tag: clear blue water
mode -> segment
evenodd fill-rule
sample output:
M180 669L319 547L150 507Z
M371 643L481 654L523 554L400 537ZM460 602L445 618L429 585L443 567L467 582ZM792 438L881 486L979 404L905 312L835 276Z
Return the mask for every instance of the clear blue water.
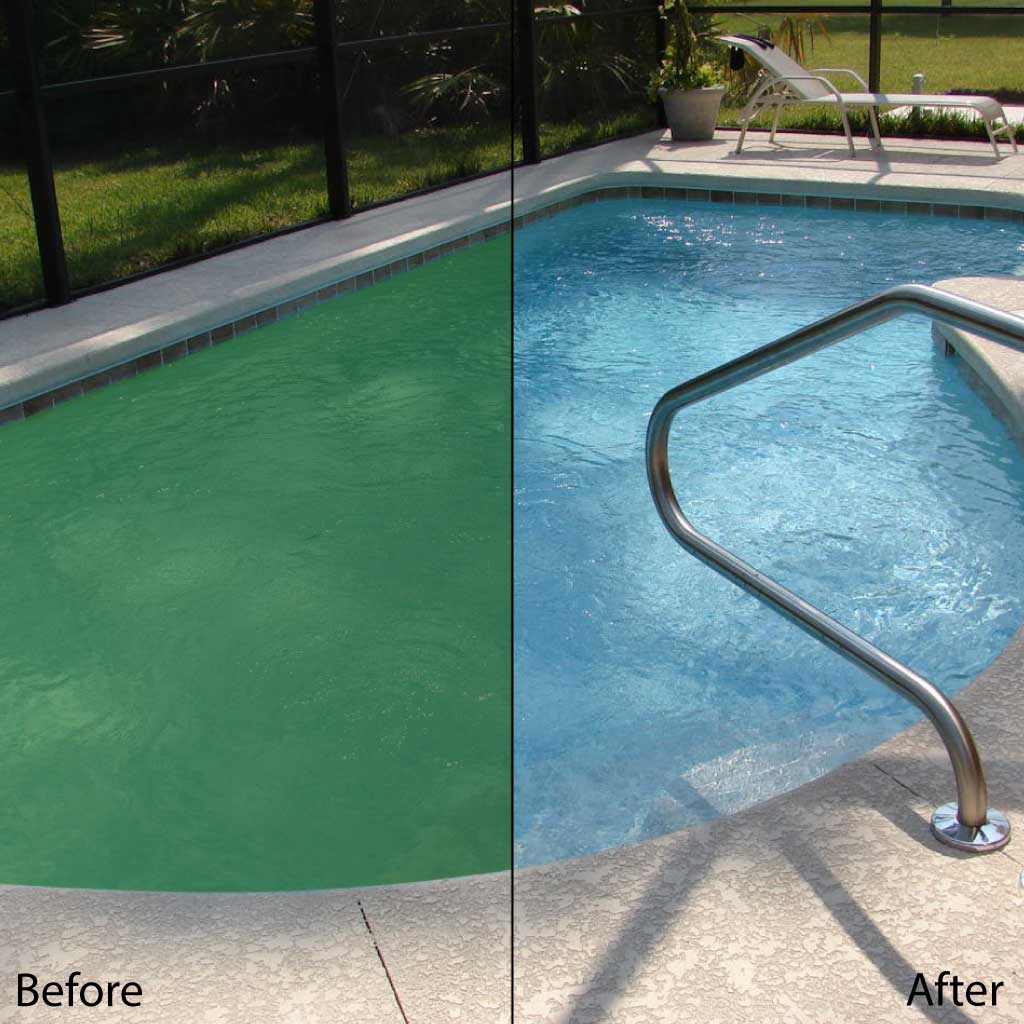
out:
M516 858L523 865L589 853L714 818L793 787L867 750L917 717L904 701L683 552L660 525L646 487L643 446L648 413L667 388L891 284L966 274L1024 272L1024 236L1018 228L952 220L645 201L591 204L530 226L516 236L515 484ZM1007 432L933 343L926 320L906 317L682 413L672 433L672 465L685 511L701 529L953 693L997 655L1024 617L1024 462Z

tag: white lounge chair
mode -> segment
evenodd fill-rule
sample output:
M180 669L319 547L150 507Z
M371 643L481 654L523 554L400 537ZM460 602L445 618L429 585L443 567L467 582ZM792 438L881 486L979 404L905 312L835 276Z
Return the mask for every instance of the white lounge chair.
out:
M735 152L741 152L749 124L765 110L775 109L770 141L774 142L782 107L802 103L831 104L838 109L852 157L856 155L846 107L867 106L873 138L872 144L882 147L876 110L880 106L946 107L973 109L982 119L997 159L1001 157L998 136L1008 137L1014 154L1018 152L1013 125L1008 122L1002 105L992 97L960 95L886 93L871 93L860 75L851 69L831 68L805 69L780 48L765 40L747 36L723 35L718 40L747 54L759 63L762 69L749 100L739 114L741 131ZM864 92L842 93L823 73L849 75L857 81Z

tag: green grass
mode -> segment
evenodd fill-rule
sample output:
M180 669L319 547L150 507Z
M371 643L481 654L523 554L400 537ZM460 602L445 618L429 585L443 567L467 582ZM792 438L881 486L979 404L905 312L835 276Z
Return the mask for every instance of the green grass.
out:
M1010 100L1024 96L1024 65L1018 57L1024 38L1024 20L975 14L950 19L934 15L892 15L883 17L881 87L884 92L910 92L914 73L925 73L925 92L970 92L987 94ZM835 15L826 18L827 38L819 37L805 63L809 68L824 67L852 68L866 80L868 76L867 17ZM952 110L941 114L887 118L883 125L884 135L987 139L983 125ZM841 131L840 120L836 111L810 105L785 108L779 123L784 128L823 131ZM729 15L718 20L722 30L752 34L764 23L775 29L780 17ZM719 120L720 125L736 125L741 98L729 96L723 105ZM855 111L850 118L855 131L866 132L866 114ZM832 76L840 87L856 92L860 88L852 78Z
M328 211L322 146L314 143L257 147L222 145L199 151L197 146L146 146L123 154L56 162L55 178L72 287L78 289L108 282L179 259L216 250L227 244L321 217ZM363 206L509 164L508 133L500 128L413 134L397 138L355 139L349 155L349 177L354 206ZM27 180L23 168L0 165L0 308L22 305L43 296Z
M553 156L571 149L653 129L656 122L653 108L645 106L641 109L620 113L609 117L592 120L579 120L563 124L553 123L542 123L539 128L541 151L544 156Z
M181 145L139 148L128 153L57 162L56 181L73 288L86 288L321 216L327 211L322 148L313 142L303 145L185 147ZM909 92L913 73L923 71L928 92L975 91L1010 98L1024 95L1024 62L1018 58L1024 39L1024 20L980 14L949 18L934 15L888 15L883 18L882 89ZM491 129L415 133L392 139L378 137L355 140L350 155L350 182L354 204L358 207L502 166L508 163L508 137L502 126ZM21 167L0 166L0 310L42 298L42 286L26 178ZM540 145L545 156L654 127L653 110L640 108L564 124L542 123ZM840 15L827 18L828 38L819 38L808 65L852 68L867 78L867 17ZM984 138L983 128L954 113L889 123L883 130L889 135ZM839 131L836 113L809 106L786 109L780 122L783 128ZM779 17L728 15L717 20L723 31L755 32L761 24L778 25ZM731 99L723 106L720 124L735 124L740 101Z
M1024 36L1024 19L981 15L968 15L952 18L933 15L889 15L882 18L881 87L887 91L909 92L915 72L926 74L926 92L1024 93L1024 63L1019 59ZM829 38L819 38L805 63L810 67L849 67L868 79L868 19L864 16L832 15L824 19ZM716 20L723 30L753 34L761 24L777 27L780 17L728 15ZM850 88L857 88L853 80L848 80Z
M27 177L21 168L0 166L0 309L36 300L42 296L42 280L38 262Z
M81 290L326 215L327 203L323 151L318 141L305 144L257 146L220 145L197 152L197 146L146 146L125 153L56 162L55 177L72 287ZM510 139L501 126L491 129L465 129L357 139L352 143L348 160L351 195L356 208L508 165ZM42 299L43 292L26 175L21 168L0 165L0 310ZM541 126L542 151L548 155L654 127L653 110L645 108L595 119Z

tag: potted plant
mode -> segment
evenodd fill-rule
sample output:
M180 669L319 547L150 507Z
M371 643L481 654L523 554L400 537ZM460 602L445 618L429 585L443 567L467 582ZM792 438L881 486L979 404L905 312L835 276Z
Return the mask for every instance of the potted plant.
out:
M651 101L661 99L673 140L687 141L712 139L720 105L725 94L719 63L709 51L706 32L698 35L685 0L662 0L659 6L659 15L666 23L666 41L663 59L651 76L649 90Z

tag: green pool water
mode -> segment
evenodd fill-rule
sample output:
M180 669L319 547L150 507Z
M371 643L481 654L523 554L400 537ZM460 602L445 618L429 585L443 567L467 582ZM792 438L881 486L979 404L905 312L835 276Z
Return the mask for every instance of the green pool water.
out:
M502 237L0 430L0 623L0 883L166 890L275 890L387 883L503 869L510 860L510 726L510 246Z

